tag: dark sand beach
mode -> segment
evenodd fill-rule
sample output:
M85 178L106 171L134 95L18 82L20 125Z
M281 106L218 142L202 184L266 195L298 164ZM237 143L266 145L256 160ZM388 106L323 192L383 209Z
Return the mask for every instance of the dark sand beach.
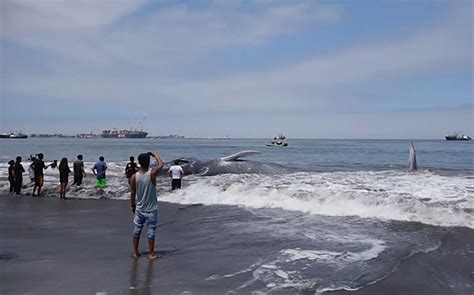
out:
M249 276L248 271L235 272L246 268L259 258L257 253L252 253L252 246L241 230L229 231L229 224L252 226L250 212L240 208L228 206L181 205L168 203L160 203L160 225L157 232L157 248L162 257L151 263L144 254L138 259L131 259L131 240L132 218L128 201L94 200L61 200L54 198L38 198L1 196L0 201L0 214L2 218L0 233L0 294L227 294L250 294L265 285L261 283L245 284ZM465 282L474 282L474 231L467 228L450 228L446 233L439 248L429 253L419 253L404 260L392 274L379 282L353 292L337 291L330 294L472 294L473 287ZM274 237L262 234L261 244L272 250ZM306 291L287 289L276 294L313 294L311 290ZM216 279L217 274L234 274ZM145 244L143 239L140 247L145 252Z

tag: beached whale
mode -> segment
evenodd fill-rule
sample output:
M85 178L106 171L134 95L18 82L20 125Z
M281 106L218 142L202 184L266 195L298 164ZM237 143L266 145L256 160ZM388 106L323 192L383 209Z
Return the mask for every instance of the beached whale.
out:
M287 173L292 172L292 169L279 164L243 160L244 157L260 154L260 152L251 150L245 150L247 151L242 151L229 156L207 161L202 161L195 158L182 158L176 159L181 167L182 167L186 175L193 174L204 176L209 176L229 173L234 174L250 173L257 174L264 174ZM166 162L160 174L165 174L170 166L174 164L174 160L170 162Z

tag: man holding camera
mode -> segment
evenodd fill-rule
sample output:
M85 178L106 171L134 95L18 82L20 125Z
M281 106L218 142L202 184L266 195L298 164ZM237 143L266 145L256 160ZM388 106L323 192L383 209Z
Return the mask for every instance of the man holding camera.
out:
M139 241L142 230L145 223L147 224L147 236L149 252L148 257L151 260L155 259L159 257L158 253L154 249L156 228L158 221L158 204L156 190L156 179L160 171L163 167L163 161L156 150L151 152L140 154L138 160L140 167L136 173L131 178L131 208L134 215L133 246L133 252L132 256L137 259L140 255L139 250ZM157 161L157 166L150 169L150 155Z

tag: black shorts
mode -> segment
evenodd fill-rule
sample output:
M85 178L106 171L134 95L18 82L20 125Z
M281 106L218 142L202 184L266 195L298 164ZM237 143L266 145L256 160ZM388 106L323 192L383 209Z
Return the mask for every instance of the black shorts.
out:
M172 190L177 189L181 189L181 179L172 179Z
M78 174L74 175L74 184L81 185L83 180L83 174Z
M60 183L62 184L66 183L67 185L68 181L68 175L60 175Z

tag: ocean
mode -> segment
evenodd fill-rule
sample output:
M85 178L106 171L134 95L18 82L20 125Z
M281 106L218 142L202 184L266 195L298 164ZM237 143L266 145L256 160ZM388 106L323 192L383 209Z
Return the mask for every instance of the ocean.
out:
M202 229L203 234L217 228L222 234L211 243L225 242L227 253L242 252L242 259L228 267L201 279L222 286L221 294L277 294L322 293L334 290L358 290L387 278L408 258L421 253L429 253L439 248L450 231L459 228L474 229L474 142L450 142L442 140L414 140L418 164L418 171L407 171L410 140L370 140L290 139L288 147L266 147L267 139L45 139L32 138L24 140L0 140L0 194L7 195L8 187L6 162L20 154L26 170L29 164L28 155L43 152L46 163L68 157L70 166L78 153L84 155L87 176L82 187L71 187L67 194L68 198L122 200L129 200L129 190L124 173L124 167L130 157L156 148L166 162L183 157L204 160L218 159L244 150L254 150L262 153L242 159L257 165L276 165L289 168L283 173L279 170L267 169L265 173L246 171L205 176L201 175L187 175L183 180L183 189L172 193L168 177L160 177L158 183L159 201L210 208L225 208L226 215L210 217L201 223L193 224L196 230ZM454 294L472 294L472 276L473 271L465 276L446 274L446 288ZM99 156L104 156L109 168L107 172L108 187L102 191L95 188L91 168ZM57 169L47 169L45 175L45 195L58 197L59 175ZM25 172L23 194L31 194L30 180ZM190 243L186 247L202 248L202 244ZM472 258L472 252L465 254Z

